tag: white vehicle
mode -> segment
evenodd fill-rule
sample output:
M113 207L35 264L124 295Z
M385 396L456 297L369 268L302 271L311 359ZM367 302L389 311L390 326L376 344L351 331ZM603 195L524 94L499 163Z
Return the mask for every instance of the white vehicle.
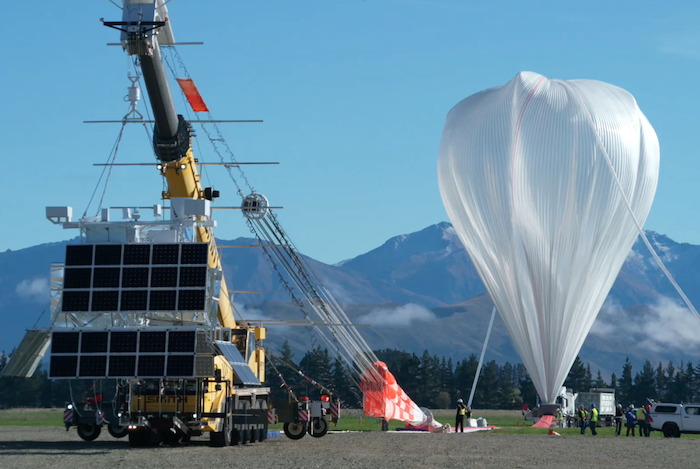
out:
M663 432L664 437L671 438L676 438L680 437L682 433L695 434L700 434L700 404L657 403L653 405L650 414L652 421L649 427L653 430Z
M602 388L593 388L588 392L578 393L576 400L576 407L583 405L586 410L590 412L591 404L595 404L599 414L599 426L612 425L615 414L615 393L614 389Z

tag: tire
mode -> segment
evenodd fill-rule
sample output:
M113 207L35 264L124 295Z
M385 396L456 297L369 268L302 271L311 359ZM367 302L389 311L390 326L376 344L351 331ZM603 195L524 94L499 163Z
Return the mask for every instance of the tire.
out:
M666 438L679 438L680 436L680 432L676 424L672 423L665 423L662 428L663 436Z
M256 428L255 428L250 431L250 438L249 442L251 443L255 443L259 441L260 436L260 430Z
M259 442L263 442L267 440L268 427L267 418L265 415L265 422L261 427L261 429L259 433ZM266 400L257 401L260 403L260 408L264 410L268 410L268 405Z
M101 427L94 424L79 424L77 428L77 432L79 437L85 441L92 441L96 439L100 435L101 431Z
M284 424L283 430L285 434L289 439L296 440L303 438L306 433L306 425L300 423L292 422L288 422Z
M319 438L325 436L328 431L329 427L328 421L323 417L315 417L310 425L312 431L308 432L312 437Z
M232 441L232 416L228 416L224 418L223 427L220 432L211 432L210 437L210 446L215 447L219 447L230 446ZM227 400L224 409L225 414L229 414L231 409L230 400Z
M107 428L110 435L115 438L123 438L127 436L129 432L128 431L128 427L124 426L121 426L117 424L109 424Z

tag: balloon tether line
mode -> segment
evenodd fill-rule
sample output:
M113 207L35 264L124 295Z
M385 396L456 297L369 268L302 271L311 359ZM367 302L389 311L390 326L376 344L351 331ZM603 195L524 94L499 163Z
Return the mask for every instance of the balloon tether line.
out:
M690 310L694 313L696 318L700 321L700 316L695 308L665 266L663 262L651 245L646 236L642 227L636 217L613 166L607 151L598 133L592 118L576 89L571 85L571 89L581 105L585 112L587 119L596 138L597 143L601 150L604 156L609 169L615 181L617 187L625 203L627 209L634 222L637 229L646 246L668 279L682 298Z
M471 407L481 369L482 367L486 349L488 344L496 312L497 311L496 306L494 306L492 312L490 320L488 327L485 341L483 345L481 353L480 358L471 390L469 399L467 405L469 407Z

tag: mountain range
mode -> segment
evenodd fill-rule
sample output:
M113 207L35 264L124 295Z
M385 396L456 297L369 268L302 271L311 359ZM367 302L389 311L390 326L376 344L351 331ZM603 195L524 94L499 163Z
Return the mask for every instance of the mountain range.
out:
M306 257L310 267L343 306L354 323L371 325L360 329L367 342L375 349L394 348L420 353L427 348L432 354L461 359L472 353L478 354L484 339L492 303L466 251L449 223L439 223L414 233L394 237L372 251L334 265L328 265ZM657 362L696 360L700 339L700 325L690 312L677 304L677 294L643 243L639 239L631 250L603 308L580 353L582 359L605 374L619 373L627 355L637 369L647 359ZM26 329L31 328L48 305L50 262L63 262L66 243L78 241L73 240L0 253L0 313L4 325L0 332L0 350L10 350L19 343ZM261 294L239 293L234 296L238 311L248 319L298 319L302 317L280 285L278 275L254 239L239 238L234 240L218 240L217 245L233 247L222 249L222 259L229 288L235 291L261 291ZM646 236L671 273L693 303L700 303L700 246L677 242L649 230ZM520 362L500 317L495 321L486 359ZM282 327L270 330L268 344L274 348L287 338L298 357L316 340L305 328ZM38 325L47 326L49 311L45 312Z

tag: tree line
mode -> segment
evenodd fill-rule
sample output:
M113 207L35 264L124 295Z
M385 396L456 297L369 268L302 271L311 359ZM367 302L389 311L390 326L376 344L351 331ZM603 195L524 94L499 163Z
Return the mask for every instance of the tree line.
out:
M585 365L577 356L564 384L576 392L584 392L592 388L611 388L615 390L617 403L641 405L648 398L669 402L692 402L700 399L700 364L694 368L693 363L681 364L677 367L672 363L653 365L648 359L640 371L635 371L629 359L624 362L619 379L614 372L606 382L599 370L594 378L589 364ZM403 389L418 405L430 408L450 408L455 406L458 398L468 399L479 360L475 354L455 362L451 359L430 354L426 349L421 356L399 350L387 349L374 352L380 361L384 361ZM358 377L353 374L341 359L332 357L328 350L316 347L297 360L286 340L272 358L273 367L269 362L266 366L267 383L271 389L272 399L286 400L290 398L289 389L298 397L319 398L323 386L343 402L344 407L361 408L362 400ZM114 382L108 379L98 383L88 380L50 380L46 371L39 368L32 378L0 377L0 408L27 407L62 407L68 402L82 400L101 390L108 397L114 392ZM501 409L520 409L523 402L532 408L537 405L537 392L523 365L509 363L499 364L494 360L483 364L472 406L476 408ZM8 356L3 351L0 355L0 373L8 363Z

